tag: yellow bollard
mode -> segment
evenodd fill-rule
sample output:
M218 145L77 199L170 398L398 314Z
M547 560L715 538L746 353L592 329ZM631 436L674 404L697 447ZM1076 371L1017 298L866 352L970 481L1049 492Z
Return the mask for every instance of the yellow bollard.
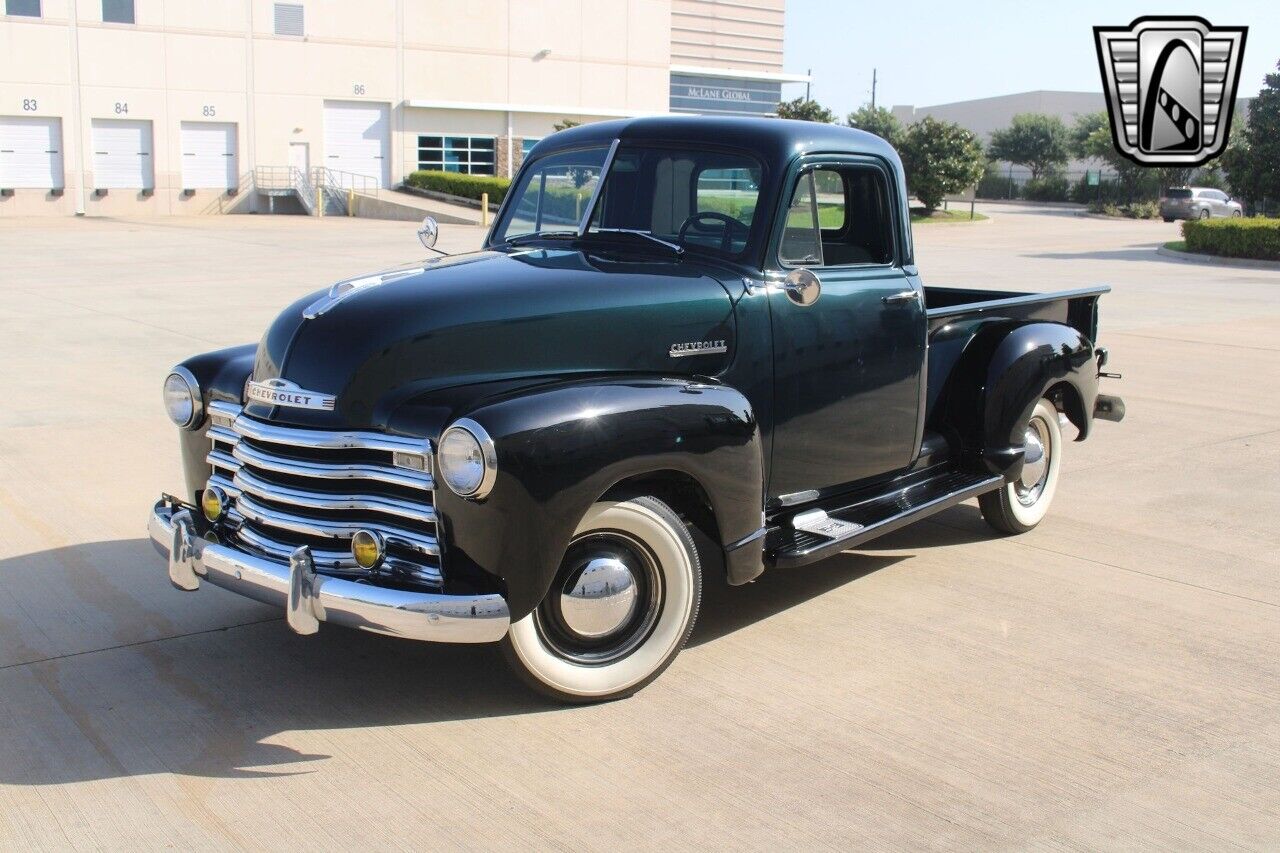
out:
M324 213L323 190L319 187L316 188L316 208L318 217L323 217Z
M349 188L348 193L347 216L354 216L354 192L353 188Z
M481 194L481 225L484 227L488 227L489 223L489 196L487 192Z

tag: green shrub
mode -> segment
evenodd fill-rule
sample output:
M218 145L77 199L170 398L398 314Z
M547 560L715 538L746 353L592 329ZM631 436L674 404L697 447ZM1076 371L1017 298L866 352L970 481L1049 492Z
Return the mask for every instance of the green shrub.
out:
M1023 197L1028 200L1039 201L1064 202L1068 200L1068 181L1064 175L1048 175L1043 177L1028 180L1023 187Z
M510 187L511 181L505 178L440 171L421 170L412 172L404 181L409 186L480 201L482 193L488 192L490 204L498 204L502 202Z
M1182 223L1182 231L1189 252L1235 257L1269 260L1280 260L1280 219L1269 219L1257 217L1213 220L1189 220Z
M1016 182L1007 173L1000 169L998 163L992 161L987 163L983 174L976 187L976 197L984 199L1014 199L1019 197L1019 190Z
M1089 210L1094 213L1100 213L1107 216L1137 219L1152 219L1159 217L1159 209L1157 204L1153 202L1137 202L1130 204L1117 204L1110 202L1095 203L1089 204Z

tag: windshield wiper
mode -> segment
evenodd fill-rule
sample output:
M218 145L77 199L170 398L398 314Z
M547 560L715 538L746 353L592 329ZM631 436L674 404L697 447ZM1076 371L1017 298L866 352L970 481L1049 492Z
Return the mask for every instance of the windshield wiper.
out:
M504 244L516 245L533 240L540 239L575 239L579 236L576 231L571 231L559 230L557 231L542 231L525 234L516 235L503 240Z
M672 242L659 238L648 232L639 229L617 228L597 228L587 232L587 236L593 233L628 234L642 237L670 249L677 255L683 255L685 251L684 247Z

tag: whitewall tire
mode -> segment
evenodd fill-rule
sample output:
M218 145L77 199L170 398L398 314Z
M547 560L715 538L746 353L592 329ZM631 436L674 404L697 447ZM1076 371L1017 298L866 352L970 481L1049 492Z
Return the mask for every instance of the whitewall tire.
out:
M1004 533L1016 534L1026 532L1038 525L1048 512L1058 484L1063 444L1063 439L1058 412L1050 401L1041 398L1033 411L1025 433L1026 456L1021 476L999 489L980 496L979 503L985 520L994 528Z
M543 602L531 613L512 625L501 647L514 670L534 688L561 701L578 702L604 701L629 696L657 677L679 653L691 633L700 606L702 578L696 547L682 520L664 503L650 496L621 501L601 501L592 506L578 525L559 572Z

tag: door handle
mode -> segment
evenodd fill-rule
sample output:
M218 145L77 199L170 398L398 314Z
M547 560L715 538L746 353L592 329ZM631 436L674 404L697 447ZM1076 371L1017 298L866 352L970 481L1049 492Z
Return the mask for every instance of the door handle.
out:
M919 298L919 292L913 289L886 296L882 298L882 302L887 305L897 305L904 304Z

